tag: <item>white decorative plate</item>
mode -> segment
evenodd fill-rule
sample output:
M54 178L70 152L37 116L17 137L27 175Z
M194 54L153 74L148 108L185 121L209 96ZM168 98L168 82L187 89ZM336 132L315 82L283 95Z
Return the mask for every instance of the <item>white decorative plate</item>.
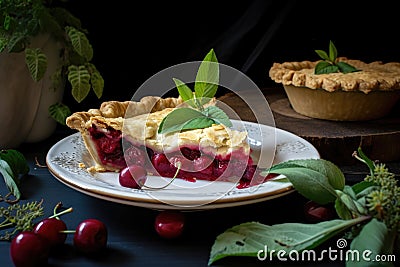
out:
M108 172L91 174L84 168L80 167L81 163L91 167L91 159L83 143L80 133L76 133L63 139L54 145L49 151L46 158L47 165L54 177L71 188L91 196L114 202L130 205L155 209L162 209L199 210L221 208L255 203L286 195L294 190L291 183L270 180L259 185L240 189L233 183L214 181L214 182L198 180L194 182L181 179L176 179L166 188L159 190L133 189L120 186L118 180L118 173ZM244 127L248 131L249 141L252 151L252 157L258 162L258 166L267 167L277 163L293 159L319 158L319 154L315 147L302 138L289 132L277 128L250 122L232 120L235 128L239 129ZM148 176L146 186L159 187L165 185L171 179L157 176Z

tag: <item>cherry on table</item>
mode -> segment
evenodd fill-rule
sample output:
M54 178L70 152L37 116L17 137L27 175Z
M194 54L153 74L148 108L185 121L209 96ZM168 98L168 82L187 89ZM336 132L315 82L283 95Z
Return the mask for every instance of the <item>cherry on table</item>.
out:
M179 237L182 233L184 229L185 223L185 217L183 213L178 211L161 211L156 217L154 226L156 231L159 235L160 236L167 239L171 239Z
M56 218L47 218L42 220L34 226L32 232L36 234L40 235L44 238L49 242L50 246L54 246L63 244L66 240L67 234L62 232L67 230L67 227L64 221L61 220Z
M147 178L147 172L145 168L139 165L130 165L121 170L119 174L119 182L121 186L137 189L140 189L145 182Z
M321 205L315 202L310 200L304 205L304 213L307 220L311 222L320 222L330 220L334 218L336 213L335 214L334 208L328 205Z
M23 231L16 235L11 242L10 251L10 255L15 267L22 267L45 266L48 260L49 254L49 250L50 246L46 239L41 236L36 234L31 231Z
M75 247L80 251L86 253L93 253L98 252L106 247L107 243L108 236L108 232L106 227L104 223L96 219L86 219L78 224L74 234L73 241Z

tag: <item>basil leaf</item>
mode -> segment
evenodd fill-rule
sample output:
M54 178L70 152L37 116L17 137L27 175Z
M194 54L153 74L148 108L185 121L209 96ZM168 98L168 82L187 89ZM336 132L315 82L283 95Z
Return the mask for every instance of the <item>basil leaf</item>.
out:
M213 49L212 48L208 54L205 57L201 63L198 70L195 81L194 89L196 98L200 99L200 103L203 105L207 103L210 99L214 97L216 93L218 88L219 78L219 64Z
M194 98L193 93L191 89L184 83L180 80L176 78L173 78L173 82L174 81L176 86L179 93L179 94L183 100L184 101L188 101ZM191 101L187 103L191 105L194 103Z
M204 113L207 114L207 118L208 117L214 121L219 124L222 124L228 127L232 127L232 123L231 121L225 112L218 107L214 106L210 106L206 108L205 107Z
M215 122L208 118L201 112L191 108L179 108L174 110L165 117L160 124L158 131L158 133L168 133L190 129L195 129L209 127L203 125L211 125ZM200 118L203 120L194 120ZM189 128L193 126L195 128Z
M315 52L325 61L318 62L316 65L314 70L314 74L325 74L339 72L339 71L345 74L348 73L358 71L356 68L347 63L343 62L336 62L337 60L338 53L336 48L333 42L331 41L330 40L329 47L329 56L325 51L321 50L315 50Z
M281 174L287 177L297 191L305 197L316 202L320 204L326 204L335 201L337 196L335 190L329 182L326 176L314 170L302 167L276 168L272 167L269 172Z
M330 60L328 55L325 51L321 50L315 50L315 51L319 56L321 58L328 61Z
M23 154L20 152L16 150L12 149L7 149L9 150L4 150L0 151L0 159L5 160L12 170L12 174L16 177L21 174L24 175L28 173L29 171L29 167Z
M211 249L208 266L220 259L230 256L251 256L256 257L260 256L260 252L266 252L269 256L269 253L275 251L274 257L278 251L282 250L288 253L293 250L300 251L307 249L311 249L316 247L332 237L354 225L355 225L369 218L367 217L362 217L350 220L335 220L327 221L315 224L289 223L278 224L270 226L256 222L250 222L241 224L233 227L218 235Z
M349 220L353 218L352 216L352 212L349 209L340 198L336 198L334 206L336 212L339 217L340 218L344 220Z
M15 197L16 199L20 199L21 195L20 191L18 187L19 181L16 176L14 176L13 170L5 160L0 159L0 175L1 173L3 177L7 187L11 194L12 193Z
M351 186L347 185L345 185L342 191L351 197L352 199L356 199L356 194Z
M335 204L338 204L338 201L341 201L343 204L353 216L351 217L356 217L367 214L367 210L360 202L359 203L355 197L355 195L350 186L345 186L347 187L345 188L350 190L343 191L337 190L336 192L338 197L337 198ZM348 219L347 217L343 217L343 218Z
M20 191L18 187L19 183L19 174L26 175L29 171L29 167L23 154L16 150L9 149L0 151L0 173L3 177L7 187L12 194L14 195L17 200L20 199L21 195Z
M215 106L212 106L205 108L204 105L209 102L215 95L218 87L219 77L219 67L217 59L213 49L212 48L201 63L197 72L194 89L194 94L188 86L178 79L174 78L173 79L181 97L185 102L194 108L182 108L176 109L167 115L161 122L157 133L168 133L185 130L205 128L212 126L212 124L223 124L231 128L232 124L229 118L223 110Z
M354 238L350 245L350 249L353 251L358 251L360 255L359 259L351 259L346 261L346 267L369 266L384 266L384 263L382 261L382 265L376 264L380 262L375 262L375 257L381 253L385 245L385 239L390 237L388 235L388 230L385 224L379 221L375 217L371 221L364 225L358 236ZM362 252L369 250L371 253L366 259ZM369 257L370 261L367 261Z
M297 160L291 160L272 166L269 171L273 172L277 169L282 168L302 167L310 169L316 171L326 177L327 177L329 183L334 189L339 190L343 190L345 185L345 178L343 173L338 166L331 162L323 159L301 159Z
M335 61L337 57L337 50L333 42L331 41L330 40L329 47L329 58L331 62L335 62Z
M167 128L164 128L162 132L160 133L166 134L174 132L180 132L186 130L200 129L209 127L213 124L215 123L212 119L205 117L201 117L197 118L193 118L181 124L174 124Z
M344 73L344 74L358 71L359 70L349 64L345 62L337 62L336 64L341 72Z
M315 67L315 69L314 73L317 74L323 74L334 73L339 71L339 67L330 63L325 61L321 61L320 63L319 61Z
M61 103L57 103L52 105L48 108L48 109L50 116L59 123L63 125L66 125L66 118L71 115L71 111L70 111L69 107Z

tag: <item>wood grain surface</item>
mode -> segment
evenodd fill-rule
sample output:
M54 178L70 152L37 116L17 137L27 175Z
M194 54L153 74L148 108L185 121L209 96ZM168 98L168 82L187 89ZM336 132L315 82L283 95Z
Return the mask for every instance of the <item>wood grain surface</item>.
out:
M352 157L352 153L360 146L373 160L378 159L382 162L398 161L400 157L400 107L399 102L389 115L383 118L369 121L349 122L342 122L332 121L310 118L297 113L292 109L283 88L263 88L262 91L272 111L275 121L276 127L293 133L311 142L318 150L322 158L333 161L338 164L353 164L356 160ZM242 120L257 122L252 112L250 107L234 93L231 92L219 97L219 100L231 106L239 115Z

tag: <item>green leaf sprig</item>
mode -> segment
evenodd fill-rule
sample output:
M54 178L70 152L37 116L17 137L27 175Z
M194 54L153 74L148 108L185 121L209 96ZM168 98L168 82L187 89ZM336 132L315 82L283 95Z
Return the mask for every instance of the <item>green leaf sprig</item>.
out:
M19 189L20 181L20 176L29 173L29 167L23 154L16 150L10 149L6 150L0 150L0 173L3 177L6 185L9 191L9 194L12 194L15 198L14 202L18 201L21 197L21 193ZM8 201L8 196L4 198Z
M322 50L315 50L315 51L323 61L318 62L316 66L315 67L314 73L317 74L326 74L330 73L341 72L345 74L348 73L360 71L353 66L347 63L342 61L338 61L337 56L338 55L337 50L333 42L331 41L330 40L329 47L329 54L326 52Z
M365 221L368 217L360 217L350 220L341 220L337 219L329 221L326 221L315 224L291 223L276 224L271 226L256 222L248 222L233 227L218 235L215 242L212 247L208 264L210 265L220 259L230 256L250 256L255 257L259 256L259 251L264 249L264 245L268 247L267 255L262 256L268 256L268 251L284 251L288 254L294 250L300 251L313 249L335 235L339 232Z
M60 58L61 62L59 67L52 75L51 79L53 83L52 86L55 90L64 85L66 76L71 86L71 94L76 101L80 103L86 98L92 89L98 99L102 97L104 86L104 80L101 74L96 68L92 62L93 56L93 48L87 37L87 30L82 27L81 21L64 7L63 1L33 0L0 0L0 52L17 53L24 53L26 65L33 80L37 82L44 78L48 65L48 59L43 49L39 47L33 47L32 38L36 36L40 33L50 34L61 46ZM57 103L50 109L58 111L50 113L50 116L59 122L65 124L65 120L69 115L66 110L61 108Z
M286 223L269 226L256 222L243 223L227 230L217 237L211 249L209 261L209 265L222 258L230 256L259 256L259 251L267 245L269 250L275 258L277 252L281 250L288 252L295 250L299 252L315 248L327 240L342 233L344 237L350 239L350 249L361 252L368 249L371 253L370 258L380 254L393 255L400 250L400 188L394 174L388 171L384 164L376 164L371 160L359 149L352 155L367 165L370 171L364 180L351 186L345 184L345 177L338 167L331 162L321 159L310 159L292 160L275 165L263 174L271 172L284 175L293 185L298 192L307 198L321 204L333 203L339 218L314 224L292 223ZM366 262L364 258L357 262L350 259L346 262L346 266L369 266L370 262Z
M43 199L39 201L33 201L22 203L12 203L6 207L0 206L0 241L9 241L13 239L17 234L23 231L31 231L38 222L38 220L43 220L44 212ZM55 218L59 219L60 216L69 213L73 211L72 207L65 209L60 210L63 206L61 202L58 202L53 209L53 214L46 218Z
M28 231L32 230L36 219L44 215L43 199L42 201L34 201L21 204L17 203L12 204L7 207L0 207L0 230L7 229L2 232L1 231L0 240L8 241L12 239L15 234L22 231Z
M187 130L207 128L215 124L222 124L228 127L232 127L232 123L226 113L221 109L215 106L204 106L210 102L217 92L219 80L219 67L216 55L212 48L200 64L196 77L194 87L194 92L183 82L177 78L173 78L176 86L181 97L190 107L184 107L175 109L165 117L160 124L158 132L164 134L180 131Z

